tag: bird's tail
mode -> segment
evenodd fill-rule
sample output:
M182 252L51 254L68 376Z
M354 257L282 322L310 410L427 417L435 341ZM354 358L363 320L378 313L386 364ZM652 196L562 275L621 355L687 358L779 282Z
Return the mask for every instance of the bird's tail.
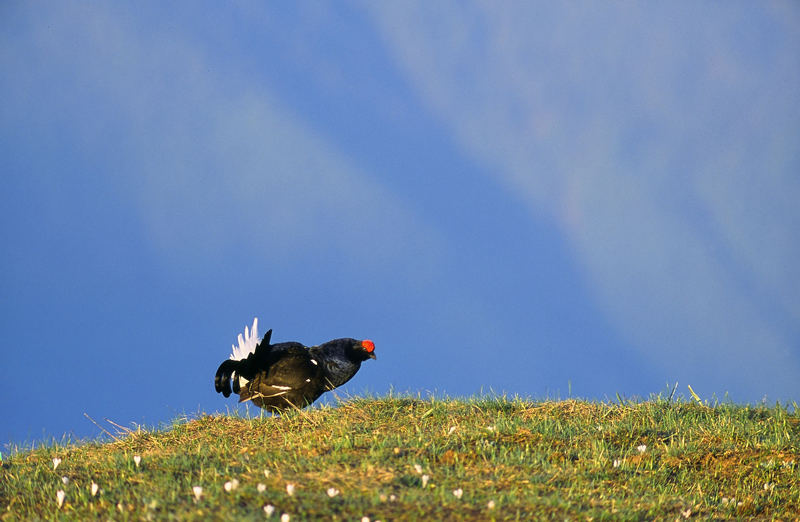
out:
M271 328L259 343L257 339L257 319L255 319L252 330L245 329L245 337L239 336L239 347L234 347L232 358L220 364L215 376L215 388L218 393L222 393L227 398L233 393L240 394L240 379L245 379L244 384L253 377L254 370L258 369L259 362L271 349L270 341L272 332Z
M241 360L246 358L255 351L256 348L259 343L258 330L258 319L255 317L252 326L249 330L245 325L244 335L240 334L238 336L238 345L232 345L232 353L229 357L234 360Z
M229 397L232 391L237 394L240 392L239 385L239 380L235 374L240 368L244 361L235 360L229 359L220 364L215 376L215 389L218 393L222 393L225 398Z

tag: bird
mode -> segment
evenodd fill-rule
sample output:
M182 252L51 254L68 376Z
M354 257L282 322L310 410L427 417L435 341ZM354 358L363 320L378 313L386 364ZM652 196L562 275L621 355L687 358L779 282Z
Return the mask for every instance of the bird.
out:
M238 335L238 346L232 344L232 353L229 359L221 363L215 375L215 390L226 398L230 396L232 392L239 395L239 403L248 401L270 412L279 413L289 409L301 409L313 403L323 394L348 382L359 370L362 362L368 359L376 359L374 342L370 340L359 340L351 338L335 339L316 346L308 347L298 342L286 342L271 344L272 328L258 341L258 320L256 316L250 330L245 325L244 336Z

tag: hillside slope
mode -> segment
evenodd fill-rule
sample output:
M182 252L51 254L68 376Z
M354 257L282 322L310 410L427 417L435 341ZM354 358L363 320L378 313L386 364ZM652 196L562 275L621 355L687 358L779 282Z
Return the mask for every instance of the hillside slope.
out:
M285 513L293 520L320 518L350 520L524 519L532 517L641 519L751 516L784 519L800 518L800 417L780 407L704 406L695 403L662 401L618 404L576 401L536 402L500 398L449 400L390 397L350 400L337 406L248 419L222 415L203 415L161 431L138 430L122 433L113 442L54 445L5 457L0 474L0 519L62 518L143 519L278 519Z

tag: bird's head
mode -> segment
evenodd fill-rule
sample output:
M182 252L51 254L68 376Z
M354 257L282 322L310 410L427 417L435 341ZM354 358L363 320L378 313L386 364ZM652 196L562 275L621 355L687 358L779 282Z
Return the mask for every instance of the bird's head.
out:
M370 340L360 340L349 338L344 338L332 340L312 349L320 351L324 358L342 359L358 365L362 362L368 359L376 359L374 343Z
M376 359L374 342L370 340L342 339L325 344L338 343L342 343L338 346L344 348L344 353L345 357L353 362L359 363L368 359Z
M366 358L376 359L376 356L374 352L375 348L374 342L370 340L364 340L360 342L360 347L366 355Z

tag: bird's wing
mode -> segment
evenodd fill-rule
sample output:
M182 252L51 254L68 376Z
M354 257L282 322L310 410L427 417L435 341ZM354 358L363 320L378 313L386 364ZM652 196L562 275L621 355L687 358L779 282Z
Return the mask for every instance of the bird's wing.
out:
M322 369L319 363L313 359L306 348L299 345L276 351L275 356L266 369L262 370L247 383L240 394L240 402L257 397L264 399L283 396L290 397L302 396L305 402L313 402L324 390L321 384L323 382Z

